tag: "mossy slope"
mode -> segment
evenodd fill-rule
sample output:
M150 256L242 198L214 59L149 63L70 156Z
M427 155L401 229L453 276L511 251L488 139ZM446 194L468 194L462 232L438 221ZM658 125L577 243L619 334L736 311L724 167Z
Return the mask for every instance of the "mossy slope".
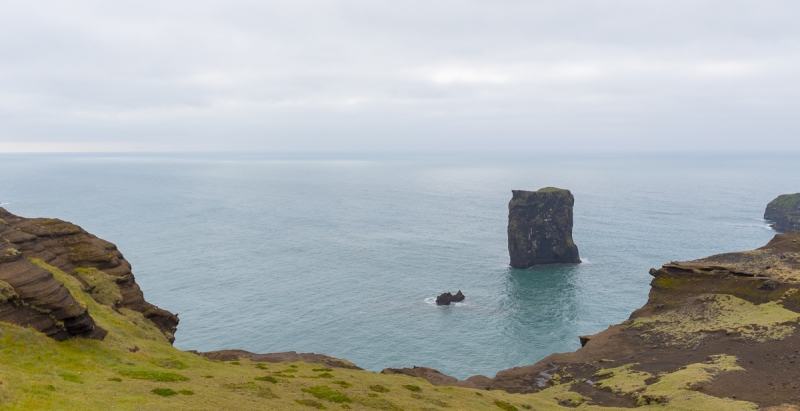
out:
M31 261L52 272L92 314L98 324L109 331L105 341L78 339L57 342L35 331L8 324L0 324L0 410L73 410L100 409L131 410L218 410L222 409L257 410L357 409L364 410L474 410L525 409L546 410L569 409L578 405L580 409L610 409L587 403L588 399L570 390L574 383L556 384L535 394L511 394L501 391L483 391L457 387L436 387L421 379L400 375L387 375L358 370L321 368L318 364L296 363L255 363L245 359L234 362L218 362L175 349L157 328L136 311L122 309L118 312L92 298L78 280L39 260ZM695 398L685 384L667 384L671 375L666 375L648 391L658 389L658 394L675 398L674 402L658 404L658 409L682 409L680 398ZM710 406L723 405L729 409L752 409L751 404L705 396ZM691 381L699 381L724 370L717 365L699 365L707 374L691 376Z

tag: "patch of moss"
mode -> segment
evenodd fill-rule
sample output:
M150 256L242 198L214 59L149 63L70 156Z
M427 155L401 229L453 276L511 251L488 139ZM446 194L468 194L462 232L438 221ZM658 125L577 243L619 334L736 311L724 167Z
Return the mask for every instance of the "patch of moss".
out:
M315 372L330 372L334 370L330 368L315 368L311 370Z
M108 378L108 381L122 382L122 379L118 377L111 377L113 378Z
M753 403L715 397L691 390L696 384L709 381L716 375L722 372L740 371L744 369L736 365L736 357L722 354L708 357L705 362L688 365L674 372L660 374L657 382L647 385L645 381L655 376L649 373L631 370L637 364L628 364L611 369L602 370L595 375L601 377L609 377L596 383L601 388L610 387L615 393L631 395L636 398L638 406L651 405L660 405L670 409L692 409L703 410L707 409L742 410L754 410L758 407Z
M378 385L373 385L369 386L369 389L375 392L384 393L389 392L390 390L382 385L376 384Z
M77 383L83 383L83 380L80 375L71 372L67 372L65 371L63 372L59 372L58 375L63 379L70 382Z
M89 292L96 301L102 304L110 306L115 306L123 300L120 290L113 277L101 271L94 268L76 268L75 270L78 275L86 284L86 291Z
M334 375L330 373L322 373L318 375L317 378L334 378Z
M654 376L649 373L630 369L637 364L635 362L618 367L605 369L601 370L594 374L596 378L605 378L594 383L596 387L602 389L609 388L613 393L624 394L628 394L636 392L645 388L646 386L645 380Z
M358 399L358 403L366 407L382 410L395 411L403 411L403 408L386 399L380 398L371 398L367 397Z
M304 399L300 400L295 400L295 402L301 405L303 405L316 408L317 409L327 409L327 407L323 404L319 402L309 399Z
M352 386L352 384L342 380L336 380L338 381L333 381L330 383L335 384L340 386L343 388L348 388Z
M68 257L73 263L90 262L109 262L115 257L106 250L88 242L77 242L79 243L65 244L65 247L68 252Z
M505 401L495 400L494 403L497 407L505 411L517 411L518 409L513 405Z
M319 399L324 399L336 403L348 403L352 402L352 399L342 393L327 386L312 386L314 387L304 388L300 390L307 393Z
M187 390L183 389L185 390L179 390L178 393L182 395L195 395L195 392L191 390Z
M167 388L157 388L151 390L152 393L163 397L172 396L179 394L175 391L171 389Z
M232 390L237 391L241 393L247 393L255 395L259 397L273 399L279 397L271 391L269 388L260 386L252 382L247 382L245 383L234 383L224 384L223 387Z
M445 408L449 407L449 404L447 402L434 398L433 398L416 393L412 393L411 396L412 398L426 402L426 403Z
M254 377L254 380L258 381L262 381L269 382L274 384L278 382L279 381L275 378L271 376L264 376L262 377Z
M420 387L416 385L403 385L403 388L407 389L411 391L418 392L422 391L421 387Z
M667 345L688 345L697 343L703 340L709 332L725 331L731 334L736 334L739 339L761 342L782 339L792 334L795 327L785 324L795 322L800 318L800 314L787 310L778 302L772 302L756 305L734 296L725 294L704 294L691 298L678 308L653 316L636 318L630 327L641 329L641 335L646 338L663 337Z
M0 280L0 303L4 303L18 298L19 297L15 290L13 286L8 283L4 281Z
M134 379L147 380L159 382L165 382L188 381L189 378L179 374L175 373L150 370L125 370L118 373L123 376Z
M155 359L151 362L154 364L164 368L181 370L187 368L187 365L183 362L174 358L168 358L164 359Z

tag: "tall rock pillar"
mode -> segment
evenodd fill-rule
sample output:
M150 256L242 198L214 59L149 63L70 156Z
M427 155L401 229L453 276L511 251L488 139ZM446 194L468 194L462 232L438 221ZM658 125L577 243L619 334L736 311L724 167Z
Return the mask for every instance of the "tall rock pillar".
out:
M526 268L540 264L563 263L580 263L578 250L572 239L574 197L569 190L547 187L536 191L512 190L513 195L509 205L508 244L511 266L515 268Z

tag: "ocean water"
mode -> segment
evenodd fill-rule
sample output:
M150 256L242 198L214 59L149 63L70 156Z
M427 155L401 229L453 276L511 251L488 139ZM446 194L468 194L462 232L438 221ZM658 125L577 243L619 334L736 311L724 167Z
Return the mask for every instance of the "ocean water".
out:
M761 247L775 234L762 219L765 205L778 194L800 191L799 155L696 155L678 154L475 156L297 155L72 155L0 155L0 200L9 211L27 217L60 217L118 245L130 263L147 300L181 316L175 347L208 351L235 347L256 352L294 351L325 353L376 371L386 367L427 366L460 378L478 374L492 376L501 369L533 363L552 353L578 349L578 335L595 333L623 320L647 300L650 277L647 269L672 261L698 258L717 253ZM519 270L507 267L507 205L513 189L536 189L546 186L569 188L575 196L574 237L584 263ZM464 303L437 308L432 300L440 292L460 290L468 297Z

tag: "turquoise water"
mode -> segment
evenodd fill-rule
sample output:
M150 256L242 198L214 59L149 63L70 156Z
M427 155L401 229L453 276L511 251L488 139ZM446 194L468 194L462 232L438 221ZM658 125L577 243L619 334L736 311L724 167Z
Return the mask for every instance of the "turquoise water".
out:
M779 194L800 191L797 155L652 155L563 156L559 155L444 157L372 156L4 155L0 157L0 200L9 211L28 217L60 217L120 246L148 300L181 316L175 346L184 349L208 350L239 348L257 352L297 351L322 353L347 359L370 370L416 365L432 367L460 378L532 363L550 354L579 348L578 335L594 333L623 320L646 301L650 279L647 270L667 262L762 246L774 235L761 218L766 203ZM584 264L516 270L507 267L507 205L513 189L535 189L545 186L569 188L575 196L575 237ZM463 304L438 308L431 300L439 293L461 289L468 298Z

